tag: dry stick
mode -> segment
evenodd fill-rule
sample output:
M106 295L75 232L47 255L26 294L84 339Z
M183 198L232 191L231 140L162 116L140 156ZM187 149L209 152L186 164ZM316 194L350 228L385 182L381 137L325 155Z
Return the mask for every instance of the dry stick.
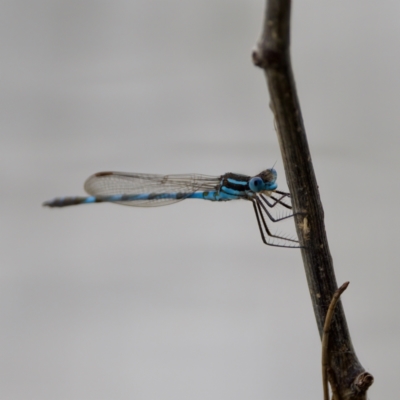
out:
M314 172L292 71L289 48L290 42L290 0L268 0L263 30L259 43L253 54L253 62L264 70L267 79L271 100L271 107L274 113L278 136L289 189L291 193L295 216L296 227L300 243L304 247L301 251L310 293L319 332L322 337L325 318L332 296L337 289L336 279L325 230L323 209ZM332 321L329 344L330 352L330 374L336 383L339 400L361 399L366 398L366 391L373 380L372 376L365 372L357 357L352 344L342 304L339 299Z
M324 326L323 330L322 341L322 376L323 386L324 400L329 400L328 379L328 361L329 363L328 357L329 353L328 352L329 335L331 323L335 308L338 301L342 293L348 288L349 282L345 282L335 293L333 296L327 312Z

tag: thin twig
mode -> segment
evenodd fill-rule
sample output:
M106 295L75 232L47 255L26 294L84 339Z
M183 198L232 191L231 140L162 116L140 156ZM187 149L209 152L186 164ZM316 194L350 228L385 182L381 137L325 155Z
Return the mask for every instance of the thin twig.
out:
M328 309L323 330L322 341L322 376L323 386L324 400L329 400L328 378L329 356L328 348L330 327L335 308L340 297L343 292L348 288L349 282L345 282L334 294Z
M328 306L337 287L332 258L329 249L324 223L324 214L312 162L293 75L290 56L290 18L291 0L268 0L263 29L260 40L252 55L254 64L265 70L271 101L271 107L273 111L288 185L291 195L297 231L308 284L318 328L321 338ZM330 335L330 355L329 363L330 371L335 378L338 397L342 400L359 399L358 387L354 381L364 372L353 347L342 304L339 299L331 324Z

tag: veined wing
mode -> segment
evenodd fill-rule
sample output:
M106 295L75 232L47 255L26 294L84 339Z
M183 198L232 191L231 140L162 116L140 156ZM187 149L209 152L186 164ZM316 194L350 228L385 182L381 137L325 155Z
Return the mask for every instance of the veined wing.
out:
M163 175L134 173L116 172L100 172L93 175L86 180L84 187L87 193L93 196L103 196L124 195L135 196L134 199L127 201L116 201L116 203L124 205L146 207L168 205L185 199L195 192L215 190L219 183L221 178L217 177L198 174Z

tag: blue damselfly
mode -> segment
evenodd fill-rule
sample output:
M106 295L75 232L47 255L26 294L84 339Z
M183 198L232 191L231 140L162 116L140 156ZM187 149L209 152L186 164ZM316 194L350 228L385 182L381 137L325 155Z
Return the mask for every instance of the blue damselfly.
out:
M227 173L218 177L198 174L167 175L115 172L100 172L93 175L86 180L84 187L86 191L90 196L86 197L62 197L47 201L43 205L50 207L62 207L74 205L107 202L131 206L145 207L162 206L178 202L187 199L201 199L220 202L220 201L247 200L252 202L262 240L266 244L272 246L298 248L298 241L294 239L280 235L273 234L268 227L264 214L274 223L289 218L293 214L289 212L282 216L274 217L268 208L272 209L277 206L291 210L290 199L290 194L277 190L277 172L271 167L252 177L234 173ZM265 237L264 230L269 239Z

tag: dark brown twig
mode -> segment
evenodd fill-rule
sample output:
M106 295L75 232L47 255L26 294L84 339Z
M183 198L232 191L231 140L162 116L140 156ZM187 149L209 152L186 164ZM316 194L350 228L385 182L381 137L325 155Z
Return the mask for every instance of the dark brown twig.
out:
M264 70L266 76L271 99L271 107L273 111L288 185L291 193L297 231L300 245L304 247L301 251L313 307L320 335L322 337L325 318L331 299L337 288L336 280L324 225L324 215L308 144L293 76L290 57L290 0L268 0L262 34L256 49L253 53L253 62ZM373 377L368 374L369 379L356 380L365 372L357 357L353 347L342 305L339 299L331 324L329 343L330 355L329 363L330 373L336 384L337 396L340 400L361 399L360 395L365 396L367 382L372 385Z
M348 288L349 282L345 282L334 294L333 296L327 312L323 330L322 341L322 378L323 386L324 400L329 400L328 378L329 358L328 346L329 340L329 336L331 324L332 319L336 305L342 293Z

